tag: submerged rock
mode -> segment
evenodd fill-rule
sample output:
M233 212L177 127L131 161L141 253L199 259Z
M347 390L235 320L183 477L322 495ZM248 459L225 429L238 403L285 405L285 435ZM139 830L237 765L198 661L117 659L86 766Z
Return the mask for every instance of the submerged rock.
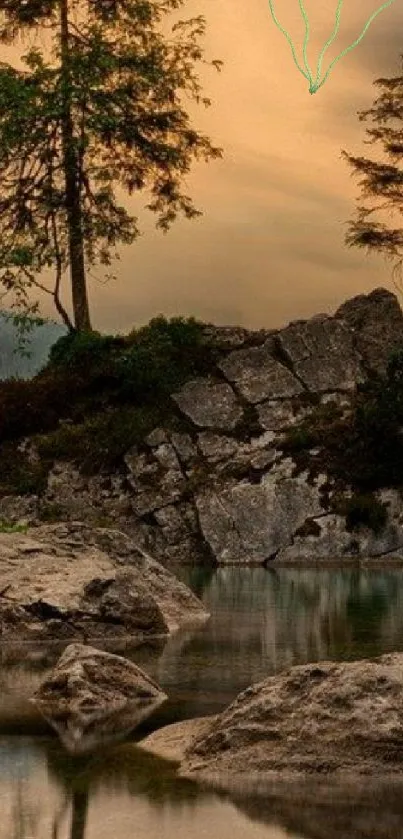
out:
M123 657L101 651L90 646L79 644L71 644L65 650L54 668L44 681L32 700L59 735L66 749L72 753L81 753L125 736L168 698L148 675L133 663Z

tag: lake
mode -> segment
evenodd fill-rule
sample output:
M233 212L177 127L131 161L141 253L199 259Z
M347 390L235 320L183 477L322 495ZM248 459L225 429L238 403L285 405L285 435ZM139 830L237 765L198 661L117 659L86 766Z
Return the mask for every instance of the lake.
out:
M148 644L124 652L156 679L170 698L132 737L131 741L105 748L90 757L73 758L66 755L55 736L28 700L59 653L56 649L25 650L23 655L5 647L1 651L0 694L0 839L208 839L315 839L326 835L315 812L299 811L291 817L252 800L242 806L187 781L176 779L173 765L139 752L134 741L152 730L170 722L221 711L244 687L295 664L323 659L342 660L376 656L389 651L403 651L403 571L391 569L385 571L239 568L180 569L180 575L203 600L212 616L206 624L194 630L182 631L164 643ZM403 838L403 814L398 803L396 812L389 811L371 833L362 813L356 825L353 807L348 818L337 810L329 836L345 839L368 836Z

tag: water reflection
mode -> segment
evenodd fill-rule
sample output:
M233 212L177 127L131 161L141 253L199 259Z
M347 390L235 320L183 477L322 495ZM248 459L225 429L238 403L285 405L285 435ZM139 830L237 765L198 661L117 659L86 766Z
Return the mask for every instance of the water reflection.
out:
M99 753L91 758L67 758L57 741L30 744L34 758L30 772L20 779L20 786L15 787L16 776L9 776L5 786L0 783L1 803L6 802L0 823L0 839L93 839L110 839L111 835L119 839L189 839L203 839L210 834L233 839L242 839L247 832L249 839L286 839L287 833L275 825L252 824L247 816L240 815L236 807L216 794L201 789L193 782L176 779L173 765L143 753L131 744L111 749L106 754ZM24 749L30 749L26 740Z
M370 802L333 798L325 808L296 796L289 802L238 794L228 800L175 777L174 766L138 751L133 743L104 748L90 757L68 756L29 701L40 680L59 655L60 649L27 650L21 655L2 649L0 676L0 839L111 839L186 839L205 839L209 834L224 839L291 839L329 839L400 838L403 834L403 795L378 800L376 811ZM323 659L347 659L376 656L391 650L403 650L403 571L390 569L385 571L289 569L224 568L211 572L199 568L181 572L183 578L198 590L211 614L208 624L176 634L163 645L122 650L157 681L170 698L139 731L137 737L164 724L189 717L219 712L243 687L294 664ZM24 730L35 736L10 736Z
M181 706L187 715L214 713L230 701L234 695L248 685L295 664L324 659L341 660L376 656L388 651L403 650L403 574L401 570L369 571L348 568L343 570L236 568L219 568L208 581L203 593L203 600L212 616L209 622L194 635L182 634L170 640L156 662L152 662L153 675L170 695L180 693ZM191 585L193 572L189 571L187 580ZM195 712L195 703L203 707Z

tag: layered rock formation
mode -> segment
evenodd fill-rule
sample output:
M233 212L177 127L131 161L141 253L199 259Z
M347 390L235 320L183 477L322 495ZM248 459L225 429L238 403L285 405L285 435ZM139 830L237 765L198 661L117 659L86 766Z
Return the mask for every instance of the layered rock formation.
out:
M321 405L333 404L346 411L358 382L363 382L370 373L385 371L390 352L402 346L403 315L395 295L379 288L366 296L362 295L344 303L333 316L322 315L289 324L285 329L252 331L239 328L205 326L205 340L219 350L220 357L210 375L193 379L172 395L172 401L187 427L182 433L158 426L143 442L126 453L121 469L108 476L85 477L73 464L55 461L42 496L6 497L0 498L0 516L12 522L23 521L35 525L50 508L57 508L60 519L83 519L93 522L105 517L165 565L198 562L255 564L356 559L372 557L403 557L403 506L399 493L389 490L378 493L379 500L387 506L387 522L377 535L364 526L353 534L347 530L344 516L330 508L335 485L324 469L298 471L294 458L285 455L282 446L285 433ZM24 444L34 461L37 454L27 439Z
M119 531L92 527L73 522L65 525L42 525L27 533L0 533L0 628L2 641L83 640L91 639L144 638L164 636L184 625L206 620L208 616L200 601L166 569L141 550L131 538Z

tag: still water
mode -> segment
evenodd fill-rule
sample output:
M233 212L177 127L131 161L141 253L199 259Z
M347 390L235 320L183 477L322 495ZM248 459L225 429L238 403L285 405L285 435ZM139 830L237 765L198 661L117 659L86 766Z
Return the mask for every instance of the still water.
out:
M347 814L338 809L328 826L320 824L317 813L298 810L291 818L256 801L239 806L227 798L202 789L191 782L175 779L173 766L137 750L135 739L162 725L194 716L217 713L248 685L292 665L322 659L342 660L376 656L391 650L403 651L403 570L368 571L224 568L216 570L192 569L180 571L182 577L203 600L212 617L204 626L177 634L166 642L124 652L151 674L171 698L127 743L110 747L90 757L68 758L55 736L28 701L46 671L57 658L60 650L28 651L23 657L8 648L0 651L0 839L208 839L315 839L327 836L349 839L373 836L403 838L403 814L399 809L370 828L361 813L359 826L354 824L354 808Z

